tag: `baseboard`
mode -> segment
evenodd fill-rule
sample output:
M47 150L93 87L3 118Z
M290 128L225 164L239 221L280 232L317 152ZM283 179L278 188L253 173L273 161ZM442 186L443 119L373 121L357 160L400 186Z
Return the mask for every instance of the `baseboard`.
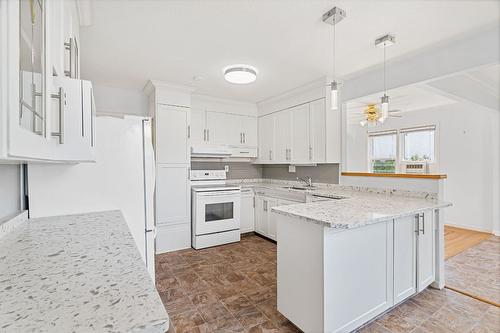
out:
M497 235L499 234L494 231L477 228L465 227L461 225L458 225L447 223L446 222L445 227L450 227L469 231L473 231L482 233L493 234Z

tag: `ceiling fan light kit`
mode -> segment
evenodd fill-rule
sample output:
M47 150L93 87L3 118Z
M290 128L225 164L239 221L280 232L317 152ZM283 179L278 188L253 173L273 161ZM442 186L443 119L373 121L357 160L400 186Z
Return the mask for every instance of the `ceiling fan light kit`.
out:
M335 28L336 24L343 20L346 16L346 11L338 7L334 7L322 16L322 21L333 26L333 80L330 85L331 91L331 110L338 110L338 89L339 85L335 78L335 64L336 58L335 51Z

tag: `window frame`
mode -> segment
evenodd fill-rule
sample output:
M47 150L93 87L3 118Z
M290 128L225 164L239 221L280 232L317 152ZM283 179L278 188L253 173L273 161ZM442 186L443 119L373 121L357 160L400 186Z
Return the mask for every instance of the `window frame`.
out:
M392 134L396 135L396 145L395 168L395 173L400 173L405 164L416 162L424 162L428 164L431 171L436 171L439 160L439 127L437 123L432 125L425 125L410 127L395 128L377 131L367 131L367 147L366 151L367 157L367 168L370 172L374 172L372 167L373 153L372 137L380 135L388 135ZM434 159L432 160L417 161L407 160L404 157L404 133L423 131L426 130L434 130Z

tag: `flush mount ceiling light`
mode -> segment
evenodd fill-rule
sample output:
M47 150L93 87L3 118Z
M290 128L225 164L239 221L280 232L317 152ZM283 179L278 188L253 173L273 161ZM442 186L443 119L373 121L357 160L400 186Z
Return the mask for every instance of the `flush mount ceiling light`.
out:
M342 8L335 7L323 14L322 21L333 26L333 79L330 84L331 94L331 110L338 110L338 90L340 83L336 81L335 72L336 52L336 33L335 28L336 24L346 17L346 13Z
M231 65L224 68L223 71L225 80L231 83L238 84L246 84L251 83L255 81L258 73L257 69L253 66L241 64L234 64L236 65Z

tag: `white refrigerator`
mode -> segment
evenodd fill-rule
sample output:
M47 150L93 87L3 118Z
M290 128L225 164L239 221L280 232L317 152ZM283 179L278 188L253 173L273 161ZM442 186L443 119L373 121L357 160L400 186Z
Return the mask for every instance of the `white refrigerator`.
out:
M97 116L96 121L96 162L67 165L28 165L28 185L30 212L30 217L38 217L121 209L139 250L154 282L155 227L154 206L155 170L155 160L152 142L151 119L146 117L126 116L120 118L107 116Z

